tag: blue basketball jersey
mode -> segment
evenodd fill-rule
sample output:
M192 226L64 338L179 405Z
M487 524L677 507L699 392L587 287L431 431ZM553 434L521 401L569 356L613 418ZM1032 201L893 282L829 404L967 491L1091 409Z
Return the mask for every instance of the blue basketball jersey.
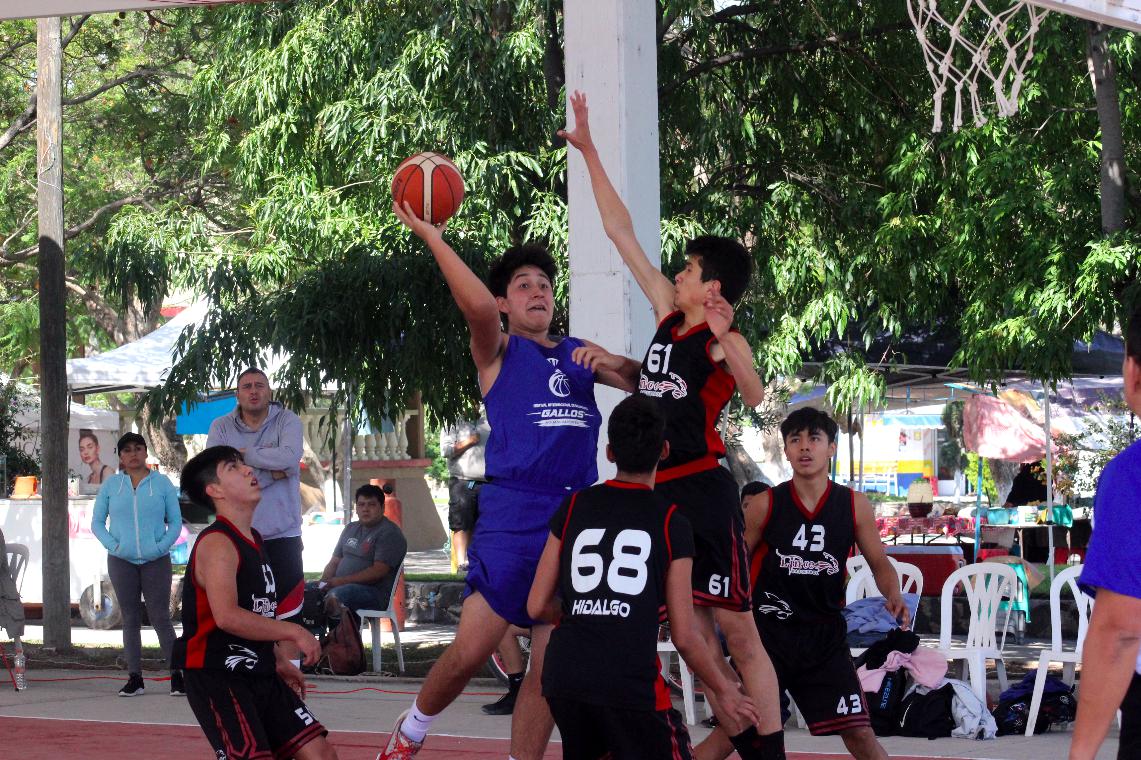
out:
M594 377L591 371L572 361L571 352L584 344L576 338L565 338L554 347L546 348L531 340L512 335L509 340L499 375L484 399L491 431L485 450L486 474L494 482L522 486L546 493L586 488L597 480L597 447L601 418L594 396Z

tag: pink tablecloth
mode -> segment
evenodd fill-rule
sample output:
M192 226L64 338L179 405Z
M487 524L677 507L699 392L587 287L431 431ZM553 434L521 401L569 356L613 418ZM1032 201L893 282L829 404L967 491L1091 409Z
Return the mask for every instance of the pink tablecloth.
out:
M974 523L973 518L963 518L945 515L937 517L915 518L908 516L887 517L877 518L876 522L881 536L885 538L911 534L954 536L961 534L974 535Z

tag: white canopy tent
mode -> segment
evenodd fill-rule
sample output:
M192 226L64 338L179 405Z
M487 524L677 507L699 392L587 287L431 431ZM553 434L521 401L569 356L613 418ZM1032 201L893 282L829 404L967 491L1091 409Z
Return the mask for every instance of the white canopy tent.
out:
M174 352L179 338L186 329L197 327L206 313L205 301L189 306L166 323L138 340L98 355L67 360L67 387L74 393L142 392L161 385L174 361Z

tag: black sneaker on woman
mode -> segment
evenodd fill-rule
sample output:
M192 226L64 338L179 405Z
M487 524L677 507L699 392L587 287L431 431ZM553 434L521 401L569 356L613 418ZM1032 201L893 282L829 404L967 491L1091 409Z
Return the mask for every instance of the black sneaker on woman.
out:
M119 690L119 696L124 697L131 697L143 695L145 691L144 681L139 673L130 673L127 684Z

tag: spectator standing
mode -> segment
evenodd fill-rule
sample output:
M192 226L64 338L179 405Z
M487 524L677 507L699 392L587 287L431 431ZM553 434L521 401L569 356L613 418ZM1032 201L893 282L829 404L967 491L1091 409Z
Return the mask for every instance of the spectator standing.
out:
M91 531L108 551L108 573L121 609L124 650L129 677L118 695L128 697L143 695L145 690L141 672L141 608L145 601L149 621L157 633L164 659L169 663L175 634L170 618L170 598L172 567L169 551L179 536L182 524L177 490L166 476L150 470L146 465L147 449L145 439L136 432L122 435L117 444L121 471L108 476L99 489L95 502ZM181 671L171 671L171 695L185 695Z
M449 526L452 531L457 565L460 572L467 572L468 566L467 550L478 509L478 494L485 481L484 449L491 430L486 417L482 413L476 421L461 420L441 432L440 449L447 462L449 473Z

